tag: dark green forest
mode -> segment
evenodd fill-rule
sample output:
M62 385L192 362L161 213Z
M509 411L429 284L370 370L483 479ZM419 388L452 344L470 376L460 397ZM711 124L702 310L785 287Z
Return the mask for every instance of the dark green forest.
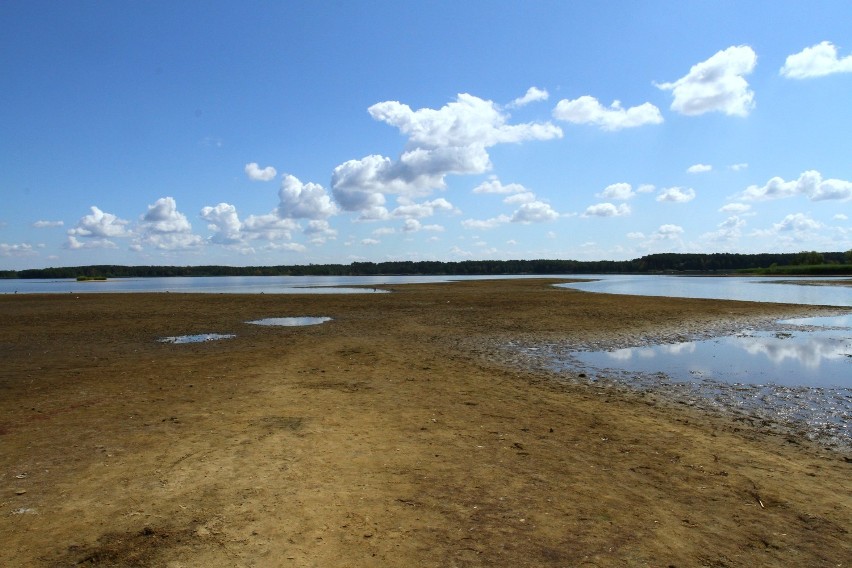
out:
M533 260L474 260L454 262L421 261L355 262L348 264L322 264L236 267L230 266L139 266L99 265L34 269L14 271L0 271L0 278L44 279L89 277L100 278L215 276L366 276L389 275L471 275L637 273L725 274L738 273L830 275L852 275L852 252L823 252L807 251L798 253L771 254L738 254L730 253L696 254L668 253L646 255L637 259L621 261Z

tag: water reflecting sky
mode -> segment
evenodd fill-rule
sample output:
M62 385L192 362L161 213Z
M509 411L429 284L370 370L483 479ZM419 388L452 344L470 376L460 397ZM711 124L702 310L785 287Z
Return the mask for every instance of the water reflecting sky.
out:
M327 317L271 317L258 320L249 321L245 323L258 325L271 326L284 326L288 327L317 325L331 320L333 318Z
M646 275L513 275L471 276L384 276L324 277L280 276L133 278L91 282L79 282L67 279L51 280L0 280L0 294L25 293L146 292L226 293L381 293L382 284L428 283L503 278L572 278L595 279L596 281L559 285L594 292L659 296L725 299L852 307L852 286L812 286L789 284L792 278L746 277L693 277ZM807 280L832 280L832 278L808 278Z
M774 384L787 386L838 387L852 388L852 330L844 323L849 321L849 316L834 318L810 318L794 321L803 325L815 325L818 320L828 327L820 328L790 327L783 332L755 331L710 340L595 352L576 352L571 355L583 365L600 369L613 368L630 372L651 373L664 373L675 381L688 382L711 380L729 383L756 384Z

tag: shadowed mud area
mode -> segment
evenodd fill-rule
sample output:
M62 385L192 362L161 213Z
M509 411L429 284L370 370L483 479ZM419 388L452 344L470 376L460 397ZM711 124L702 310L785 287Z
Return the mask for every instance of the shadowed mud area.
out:
M602 295L551 287L552 281L504 280L390 287L391 294L319 295L88 294L0 296L0 565L5 566L705 566L844 566L851 556L850 455L821 446L798 434L684 405L651 391L633 391L602 382L564 381L535 365L528 352L506 346L556 344L595 350L713 337L785 318L834 315L838 309L750 303ZM276 314L318 314L333 318L323 324L299 327L259 326L246 323ZM223 329L237 336L226 341L168 345L156 339L206 333Z

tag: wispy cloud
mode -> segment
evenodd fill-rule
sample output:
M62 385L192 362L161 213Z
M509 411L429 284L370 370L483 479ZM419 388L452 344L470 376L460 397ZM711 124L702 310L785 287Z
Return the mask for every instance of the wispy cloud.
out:
M64 221L59 220L59 221L38 220L31 225L35 228L51 228L60 227L64 226Z
M35 252L31 244L23 243L18 243L12 244L4 243L0 243L0 256L5 257L20 257L33 255Z

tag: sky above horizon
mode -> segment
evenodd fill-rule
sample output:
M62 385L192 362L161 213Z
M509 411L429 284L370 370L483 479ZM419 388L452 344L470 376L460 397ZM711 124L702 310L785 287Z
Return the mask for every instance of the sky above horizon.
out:
M100 264L149 265L277 265L399 260L532 259L622 260L659 252L756 252L841 251L852 249L852 2L739 2L345 2L51 2L11 0L0 4L0 270Z

